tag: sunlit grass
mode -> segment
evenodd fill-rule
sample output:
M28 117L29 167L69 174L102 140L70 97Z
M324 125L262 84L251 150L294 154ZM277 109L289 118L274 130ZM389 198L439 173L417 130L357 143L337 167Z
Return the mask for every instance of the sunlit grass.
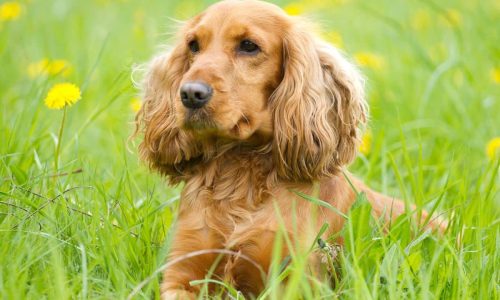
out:
M160 271L168 252L179 190L171 188L138 161L135 141L129 142L134 114L140 105L131 78L132 64L146 61L163 44L168 42L174 19L187 18L209 5L210 1L30 0L0 2L0 238L0 299L74 298L122 299L134 292L136 298L159 298ZM349 214L342 235L346 243L335 266L340 276L333 287L308 275L306 253L319 250L317 244L284 260L276 259L272 264L263 298L281 299L285 296L292 299L347 298L498 299L499 261L499 164L497 139L500 135L498 23L499 7L495 1L320 1L277 1L295 14L303 14L320 23L324 30L321 35L341 48L360 65L367 78L371 116L370 129L360 156L350 169L371 186L387 194L395 195L430 211L435 210L451 220L451 227L442 237L423 231L406 215L396 220L387 233L369 214L369 207L361 197ZM70 81L81 89L81 100L68 108L56 170L54 160L62 114L47 108L43 101L53 85ZM275 240L276 252L291 242L284 232ZM223 282L218 282L222 289L238 298L238 292ZM192 283L204 285L206 280Z

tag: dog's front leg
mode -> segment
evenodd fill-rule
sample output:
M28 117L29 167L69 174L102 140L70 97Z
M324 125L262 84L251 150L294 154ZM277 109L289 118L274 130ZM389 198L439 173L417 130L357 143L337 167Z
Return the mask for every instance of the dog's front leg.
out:
M167 264L170 264L165 271L161 288L161 296L163 300L169 299L195 299L199 291L199 287L190 285L190 281L204 279L207 273L216 261L218 254L209 251L213 249L221 248L221 239L219 235L204 225L200 217L199 212L185 212L180 214L170 252Z

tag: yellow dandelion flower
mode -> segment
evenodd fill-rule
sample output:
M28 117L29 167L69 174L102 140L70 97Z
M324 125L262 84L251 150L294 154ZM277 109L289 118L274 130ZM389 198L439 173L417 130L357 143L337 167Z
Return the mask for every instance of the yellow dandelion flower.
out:
M384 58L376 54L367 52L359 52L353 55L357 63L361 66L363 66L378 70L382 69L385 63Z
M49 63L47 70L48 74L53 75L58 75L60 74L64 76L68 76L71 72L72 68L69 62L65 60L59 59L58 60L54 60Z
M450 27L458 27L461 25L462 21L462 16L460 12L458 10L454 9L448 9L443 16L446 24L447 25Z
M134 20L134 23L142 24L145 18L146 14L144 10L140 9L135 11L134 12L133 16Z
M130 106L133 112L138 112L141 108L142 104L139 98L133 98L131 101Z
M20 3L16 1L12 1L10 2L6 2L0 5L0 21L12 21L18 19L22 12L22 7Z
M329 42L333 44L335 46L339 48L343 48L344 46L343 39L340 33L339 33L335 31L331 31L324 34L324 39Z
M440 43L433 45L428 48L428 53L430 57L432 60L437 62L442 60L445 59L448 52L447 46L444 42L440 42Z
M411 20L411 25L414 29L419 30L421 30L429 28L432 23L432 19L428 11L426 10L421 9L416 12L413 16Z
M488 157L492 160L496 158L500 155L500 137L495 137L489 141L486 147L486 153Z
M490 73L491 78L494 83L499 84L500 82L500 67L496 67L491 70Z
M359 146L359 150L362 154L367 155L370 153L371 149L372 141L373 137L371 132L369 131L363 135L361 142Z
M30 78L35 78L41 76L53 75L57 75L68 76L72 71L72 66L68 61L60 59L51 61L47 59L42 59L42 60L32 63L28 65L28 74Z
M294 2L295 3L291 3L284 7L284 10L288 15L295 16L302 14L304 11L304 6L303 4Z
M42 60L29 64L28 67L27 71L30 78L34 78L40 76L46 75L47 73L48 68L49 64L49 60L47 59L42 59Z
M53 86L49 91L44 101L46 106L51 109L62 109L67 105L69 106L75 103L81 99L81 93L79 87L71 83L60 83Z

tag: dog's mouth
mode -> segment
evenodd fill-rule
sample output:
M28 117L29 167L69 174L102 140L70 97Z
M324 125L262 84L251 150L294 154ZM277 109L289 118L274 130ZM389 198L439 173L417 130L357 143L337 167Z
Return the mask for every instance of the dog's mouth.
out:
M183 125L185 129L190 130L196 131L213 130L217 128L216 124L211 117L209 111L205 108L200 109L188 109L186 112Z
M247 137L248 123L244 118L233 125L229 124L218 124L211 115L210 111L205 108L201 109L189 110L186 112L184 120L183 128L191 132L200 137L214 137L232 139L244 139Z
M198 109L190 109L186 110L183 120L183 129L191 132L199 138L219 138L217 139L232 141L237 140L250 142L255 132L255 127L251 118L245 115L241 115L236 121L231 118L224 119L226 123L218 121L214 118L210 106ZM264 130L258 136L258 141L267 140L270 135L270 130Z

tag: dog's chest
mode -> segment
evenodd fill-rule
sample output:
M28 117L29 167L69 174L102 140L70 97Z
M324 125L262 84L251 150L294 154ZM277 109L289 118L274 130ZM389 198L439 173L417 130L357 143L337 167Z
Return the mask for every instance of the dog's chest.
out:
M252 223L255 215L259 213L268 201L270 194L262 176L249 171L249 169L243 170L241 168L236 170L226 170L226 172L221 172L215 176L207 176L211 174L203 174L204 176L195 176L187 181L182 193L181 210L188 211L199 216L199 226L207 227L221 234L226 238L232 234L236 228Z
M181 209L197 218L197 227L204 230L210 229L227 240L234 231L246 226L250 226L271 197L271 190L275 182L273 165L269 155L236 152L232 153L227 153L216 158L199 167L186 182L181 198Z
M224 184L224 188L217 185L213 186L199 186L198 191L194 196L184 199L189 205L189 209L198 212L205 225L217 231L221 231L226 235L231 234L235 227L242 224L251 222L254 215L258 213L268 198L267 193L252 186L243 185L236 182L230 184ZM186 189L194 189L194 187L186 186Z

